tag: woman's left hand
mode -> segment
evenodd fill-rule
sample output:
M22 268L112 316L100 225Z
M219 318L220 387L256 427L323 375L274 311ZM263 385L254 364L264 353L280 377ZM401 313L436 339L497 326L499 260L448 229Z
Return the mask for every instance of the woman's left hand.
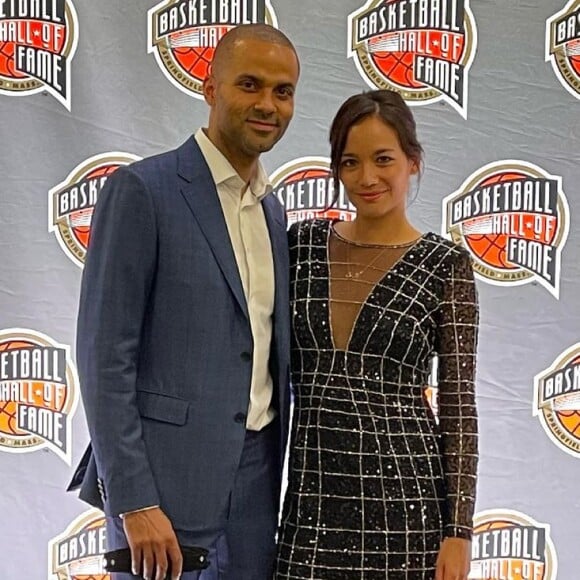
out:
M467 580L470 569L471 551L471 541L466 539L455 537L446 537L442 543L437 560L436 569L435 580Z

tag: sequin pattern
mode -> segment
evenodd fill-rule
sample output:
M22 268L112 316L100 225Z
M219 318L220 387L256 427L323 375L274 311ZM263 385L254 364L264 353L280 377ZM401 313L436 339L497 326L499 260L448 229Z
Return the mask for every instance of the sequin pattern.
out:
M276 579L299 579L432 580L441 539L446 536L470 538L475 497L477 460L477 420L474 395L474 377L478 319L477 296L468 252L433 233L425 234L384 272L360 306L344 349L335 348L331 320L331 261L328 256L333 227L325 219L294 224L290 231L292 320L293 328L292 377L295 399L288 482L280 531ZM424 390L434 352L439 356L439 419L438 423L425 400Z

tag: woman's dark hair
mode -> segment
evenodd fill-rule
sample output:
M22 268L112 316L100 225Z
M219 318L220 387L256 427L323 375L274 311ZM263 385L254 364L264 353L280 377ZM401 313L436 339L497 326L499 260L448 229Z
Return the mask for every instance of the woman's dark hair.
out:
M334 195L333 200L329 207L335 204L338 199L340 187L339 174L341 160L349 132L352 126L371 116L376 116L396 131L401 147L406 156L414 161L420 170L422 166L423 149L416 136L416 124L410 109L399 93L388 90L375 90L354 95L347 99L340 107L332 122L330 132L331 158L331 170L334 181Z

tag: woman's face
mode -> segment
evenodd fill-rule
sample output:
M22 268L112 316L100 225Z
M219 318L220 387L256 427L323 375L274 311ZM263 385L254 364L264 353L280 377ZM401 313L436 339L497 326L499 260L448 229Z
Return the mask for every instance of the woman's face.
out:
M339 176L351 201L356 208L358 217L379 218L388 214L404 216L410 180L410 176L418 172L417 163L406 156L401 147L396 131L379 117L374 115L365 118L350 128L347 138L343 154L340 160Z

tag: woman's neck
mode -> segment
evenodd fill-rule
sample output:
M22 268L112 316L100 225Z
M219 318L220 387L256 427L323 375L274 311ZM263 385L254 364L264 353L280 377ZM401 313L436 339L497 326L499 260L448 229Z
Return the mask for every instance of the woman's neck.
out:
M358 215L352 222L340 222L337 229L338 233L350 240L362 243L377 244L402 244L410 242L418 238L421 234L405 217L397 216L396 219L389 219L389 216L384 216L380 218L366 218Z

